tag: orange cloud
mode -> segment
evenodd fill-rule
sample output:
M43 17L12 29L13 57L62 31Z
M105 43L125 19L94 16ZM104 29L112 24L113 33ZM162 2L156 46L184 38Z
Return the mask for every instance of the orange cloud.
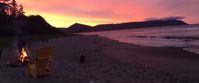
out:
M38 14L45 18L45 20L53 26L59 27L62 28L69 27L67 26L71 25L75 23L82 23L87 24L93 26L97 25L98 24L105 23L109 23L113 20L106 19L92 18L86 17L88 18L84 17L86 18L83 17L69 16L53 13L51 13L39 11L30 10L26 10L27 12L26 14L27 16L32 15L36 15Z

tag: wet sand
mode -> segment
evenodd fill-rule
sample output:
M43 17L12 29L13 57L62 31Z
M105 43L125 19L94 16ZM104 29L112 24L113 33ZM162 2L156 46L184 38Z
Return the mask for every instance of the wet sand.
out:
M142 64L146 66L151 67L155 69L171 73L179 75L192 77L195 78L199 78L199 65L198 67L199 59L199 55L191 52L186 51L181 48L175 47L154 47L140 46L136 45L128 44L123 43L115 42L112 40L105 40L108 41L112 41L112 43L107 43L109 46L103 49L102 54L108 56L117 60L125 63L132 64L137 63ZM106 41L102 44L106 45ZM117 53L113 52L116 51Z
M13 82L22 83L82 83L141 83L198 83L198 77L199 71L198 73L199 67L196 66L199 62L199 55L184 51L180 48L167 47L163 48L163 47L159 48L140 46L122 43L104 38L96 36L75 36L69 37L56 39L52 39L48 41L43 42L39 42L32 44L30 51L32 58L35 53L34 53L37 48L45 46L53 46L54 48L53 56L54 56L52 65L53 73L50 77L41 77L34 79L26 74L26 67L20 67L14 68L6 67L4 63L9 60L11 60L9 56L13 57L13 53L8 49L4 50L2 53L2 57L0 60L0 83L15 83ZM79 62L80 56L85 56L86 61L82 64Z

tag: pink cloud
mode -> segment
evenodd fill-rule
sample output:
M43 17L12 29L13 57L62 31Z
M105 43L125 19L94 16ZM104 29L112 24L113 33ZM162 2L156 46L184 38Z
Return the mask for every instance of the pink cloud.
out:
M110 19L115 20L115 22L134 21L138 21L143 20L146 18L160 18L170 16L181 16L186 17L188 22L193 23L199 23L199 21L197 17L199 17L197 9L199 9L199 5L198 7L199 1L197 0L45 0L47 1L41 0L19 0L24 6L26 10L27 9L38 11L41 11L49 13L56 13L68 16L85 17L93 18Z

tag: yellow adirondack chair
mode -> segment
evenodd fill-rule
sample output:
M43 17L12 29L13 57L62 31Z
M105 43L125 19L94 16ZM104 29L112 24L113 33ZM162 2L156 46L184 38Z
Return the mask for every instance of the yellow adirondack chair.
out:
M53 49L52 47L43 47L41 48L36 51L37 53L36 60L33 61L35 62L29 62L27 68L28 66L27 70L28 68L28 74L32 76L34 77L32 78L37 78L37 76L42 75L50 75L52 71L52 69L50 67L50 63L52 59L52 55Z

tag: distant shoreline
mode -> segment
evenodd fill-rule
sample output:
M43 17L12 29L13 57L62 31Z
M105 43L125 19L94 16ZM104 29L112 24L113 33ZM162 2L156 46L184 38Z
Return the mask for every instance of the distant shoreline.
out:
M90 32L80 33L78 34L87 35L98 35L102 37L119 41L125 43L133 44L142 46L159 47L180 47L184 48L184 50L198 54L199 54L199 51L197 51L199 43L197 43L197 41L199 42L198 32L196 31L199 31L199 29L198 25L187 25L185 26L172 26L162 27L146 28L132 29L118 30L110 31L106 31Z

